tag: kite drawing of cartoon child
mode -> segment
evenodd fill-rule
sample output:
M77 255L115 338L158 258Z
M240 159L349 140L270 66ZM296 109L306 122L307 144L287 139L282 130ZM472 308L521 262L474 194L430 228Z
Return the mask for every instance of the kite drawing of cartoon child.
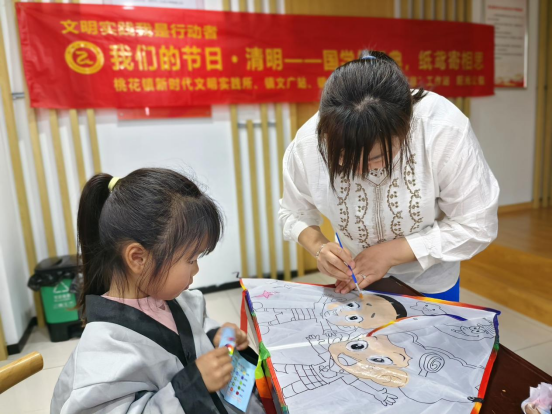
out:
M315 414L321 412L347 414L359 412L415 414L469 414L483 402L486 378L494 360L491 356L498 346L498 311L473 306L377 292L367 292L362 299L354 293L344 295L336 294L331 287L279 281L278 283L254 279L241 282L247 292L248 307L259 338L270 355L264 374L272 377L276 396L290 414Z
M407 316L406 308L397 300L389 296L377 294L367 295L362 299L349 300L337 299L324 294L311 308L268 308L262 303L253 301L253 308L258 315L264 312L270 312L274 319L267 321L265 317L259 324L262 334L267 333L270 326L279 325L285 323L303 320L311 320L321 325L323 333L328 336L334 336L338 331L350 333L362 332L366 333L378 327Z
M335 338L321 339L316 335L307 337L312 347L324 361L318 364L310 365L273 363L276 373L294 374L298 379L281 389L285 398L291 398L299 394L322 387L339 380L371 396L385 406L397 403L397 394L388 392L388 388L398 389L404 396L419 403L432 404L442 401L453 403L471 403L479 401L477 397L478 389L471 384L480 382L484 370L483 366L471 365L446 350L435 347L423 346L415 332L402 332L389 335L362 336L351 339Z
M389 335L388 339L396 346L405 348L410 358L409 366L404 371L408 374L409 382L407 387L401 387L400 391L411 400L426 404L434 404L441 400L454 403L469 403L478 402L478 387L473 384L480 384L484 371L484 365L471 364L456 356L448 350L439 347L423 345L420 341L421 336L432 335L427 331L435 328L428 328L419 332L403 332ZM440 386L432 386L437 383Z
M273 363L276 372L296 375L298 379L282 389L285 398L291 398L304 392L316 389L340 380L344 383L370 395L384 406L390 406L396 402L397 396L388 392L386 386L395 388L403 386L408 382L408 375L401 371L401 367L406 367L410 358L406 354L405 350L390 343L386 337L361 340L342 341L342 338L335 338L322 339L317 335L312 335L307 338L313 348L324 361L318 364L310 365ZM372 346L367 346L369 341Z

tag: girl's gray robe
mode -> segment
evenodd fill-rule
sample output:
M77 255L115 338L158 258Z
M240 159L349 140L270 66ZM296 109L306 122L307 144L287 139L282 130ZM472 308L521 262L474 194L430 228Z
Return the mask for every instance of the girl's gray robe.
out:
M137 309L96 295L89 295L86 299L87 324L79 343L64 368L56 385L51 405L51 412L67 414L78 413L177 413L183 414L240 413L237 409L226 403L218 393L209 393L195 363L196 358L214 349L212 341L219 325L207 317L204 296L198 291L185 291L177 299L167 302L175 320L179 335ZM263 407L254 394L248 408L247 413L264 413Z

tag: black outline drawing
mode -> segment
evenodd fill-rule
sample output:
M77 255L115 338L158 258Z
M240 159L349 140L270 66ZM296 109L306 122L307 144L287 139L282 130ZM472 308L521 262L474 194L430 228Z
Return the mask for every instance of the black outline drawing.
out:
M317 389L340 380L344 383L372 396L384 406L390 406L405 398L423 404L435 404L441 401L445 404L482 402L477 396L480 384L492 347L488 349L489 355L477 352L472 355L463 351L468 344L459 341L478 341L495 338L498 334L495 330L496 318L492 321L487 318L467 319L447 313L439 304L420 300L414 305L410 302L402 303L393 297L375 294L388 300L396 310L399 319L407 316L405 306L421 313L387 328L380 326L369 329L346 325L336 325L328 320L332 311L337 317L340 312L326 307L330 304L345 305L355 303L362 305L359 298L351 298L321 294L320 299L307 308L264 308L270 305L271 300L252 301L261 333L265 333L273 326L296 321L308 321L312 327L319 325L325 336L309 335L307 339L312 349L322 358L323 362L312 364L295 364L277 363L273 357L272 362L276 372L295 376L294 380L281 389L285 398L292 398L307 391ZM333 344L365 338L368 333L378 328L383 328L381 332L374 333L374 337L385 337L395 346L404 349L407 362L398 361L389 354L395 372L400 371L408 381L399 385L401 377L394 377L391 368L386 372L398 381L381 382L381 377L376 375L369 379L360 365L347 371L347 367L360 362L373 365L382 363L373 359L374 355L364 361L361 356L357 363L352 356L349 361L345 352L339 354L339 358L329 350ZM448 335L435 346L427 346L421 343L424 338L420 331L428 328L433 333ZM291 289L291 285L283 283L278 287L274 281L274 289ZM454 354L475 358L474 365ZM396 395L388 392L387 388L398 388L401 393ZM271 284L267 283L256 287L268 289ZM358 315L367 319L364 310ZM269 316L263 321L258 316ZM433 322L426 322L430 318L434 318ZM441 384L437 388L430 384ZM433 336L432 345L437 340ZM280 297L278 303L286 298ZM414 322L413 327L407 321ZM373 368L367 368L368 373Z
M487 324L478 323L474 326L474 321L468 320L452 325L447 325L449 324L435 326L435 328L445 334L460 340L471 341L479 341L485 339L496 338L496 332L494 322L490 321L486 318L482 318Z
M428 389L427 385L435 382L442 384L437 378L430 378L455 361L455 371L447 373L459 377L458 370L481 370L482 377L485 366L470 364L448 351L438 347L426 346L420 342L417 334L413 332L399 332L386 335L375 335L375 337L386 337L394 346L404 349L407 356L411 358L406 365L412 369L397 367L393 368L403 373L409 378L405 385L400 385L396 387L407 399L425 404L433 404L443 401L454 403L471 403L483 401L477 397L479 385L473 387L473 393L465 392L457 387L451 388L444 386L437 390ZM384 406L393 405L397 399L396 395L388 392L387 388L367 378L360 378L349 372L334 360L335 356L331 354L330 349L331 345L341 342L365 342L366 335L345 335L323 339L316 335L311 335L306 338L317 353L323 359L322 363L309 365L272 363L276 372L296 375L299 378L282 388L282 392L285 398L291 398L301 393L319 388L339 380L361 391L371 395ZM339 354L339 358L345 358L340 364L353 365L361 361L352 358L348 355ZM397 335L406 335L410 338L408 344L396 339ZM432 380L422 387L419 381L425 379ZM471 378L469 373L462 378ZM415 366L417 372L411 372ZM344 362L349 360L352 364Z
M262 302L253 300L256 296L252 296L252 304L255 313L266 312L274 312L274 319L267 322L258 322L262 334L267 334L270 330L270 326L278 325L291 322L306 320L314 320L321 325L323 334L330 337L342 332L351 334L364 333L368 333L379 326L365 328L346 325L339 325L331 322L323 315L331 311L326 311L326 305L338 302L348 306L366 306L358 303L367 299L358 299L338 298L329 295L323 294L317 302L313 303L313 307L305 308L265 308ZM386 300L394 308L397 315L395 319L387 321L389 322L407 316L407 312L403 304L398 301L393 297L379 294L372 295L377 296ZM359 315L351 315L349 322L356 318L360 318L359 323L363 321L363 316ZM336 314L338 310L333 310Z
M446 314L446 312L442 309L440 305L434 303L418 301L415 306L411 306L410 309L416 310L422 312L422 314L427 316L442 315Z
M406 331L397 333L391 333L387 336L391 342L397 346L405 348L408 354L412 358L411 363L417 363L420 370L416 377L430 378L442 370L445 366L449 365L454 361L458 364L454 371L449 373L457 378L466 378L470 376L466 375L459 375L458 369L475 370L481 370L482 377L486 366L469 364L464 360L441 348L437 347L423 345L420 341L418 335L412 331ZM472 387L476 391L471 395L466 394L462 397L458 396L458 389L455 387L449 395L439 396L435 393L428 392L426 388L412 386L412 380L416 380L415 376L411 376L410 386L400 387L400 391L408 398L419 403L430 404L436 403L440 400L459 403L466 403L481 402L482 400L477 397L479 385ZM398 342L392 338L402 334L410 336L413 344L420 348L421 354L419 357L413 357L414 352L414 348L410 346L405 346L404 342ZM421 394L425 392L425 397L432 397L423 399L421 395L414 397L415 394ZM448 387L442 387L440 391L447 391ZM436 378L432 380L441 383ZM454 383L458 386L458 381Z
M273 363L274 369L278 372L297 375L300 378L286 386L281 390L285 398L291 398L301 393L322 387L336 381L340 380L358 390L371 395L384 406L394 405L398 396L388 393L386 388L369 380L359 378L341 368L334 360L329 350L330 345L337 342L342 342L344 337L334 337L321 340L319 335L311 335L306 338L313 348L324 361L322 363L310 365ZM349 341L353 341L358 338L351 339L351 336L347 335ZM322 346L327 342L328 348ZM374 386L380 387L379 389Z

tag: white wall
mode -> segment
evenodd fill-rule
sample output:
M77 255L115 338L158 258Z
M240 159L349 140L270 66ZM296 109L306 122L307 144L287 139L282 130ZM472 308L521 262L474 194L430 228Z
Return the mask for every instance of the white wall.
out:
M471 99L471 122L480 142L487 160L499 182L501 189L499 204L504 205L528 202L532 200L532 191L534 156L534 147L536 122L536 98L538 55L538 18L539 0L529 0L528 46L528 85L526 89L517 89L499 88L495 89L495 96ZM473 15L474 22L483 22L483 0L474 0Z
M196 279L195 286L215 285L235 280L235 273L241 271L239 243L238 217L229 106L214 106L212 119L174 119L131 121L117 121L114 111L98 111L96 117L100 142L102 164L104 171L114 175L123 177L133 170L143 167L162 166L178 169L190 174L207 187L210 195L221 205L226 217L226 229L223 241L212 254L200 261L201 272ZM245 203L249 266L250 275L255 274L255 256L253 242L253 227L251 205L247 139L245 129L240 129L242 168L245 197ZM265 211L261 142L260 131L256 127L257 170L261 212ZM272 151L273 183L273 193L272 204L275 212L278 207L277 200L279 193L277 176L275 151ZM264 254L263 267L265 272L269 272L268 261L268 245L266 233L266 217L262 213L263 250ZM240 119L260 119L255 107L240 108ZM271 137L271 145L275 145L275 133ZM280 242L276 250L280 257Z
M34 312L32 302L26 284L29 276L16 196L4 118L0 116L0 307L6 339L9 344L18 342ZM2 105L0 101L0 111Z
M5 123L5 119L1 115L0 120L0 308L7 344L17 343L21 337L30 319L34 314L34 308L31 291L25 286L30 273L28 268L14 183ZM12 22L13 10L1 1L0 16L8 59L9 71L13 72L14 67L11 56L17 45L13 40L15 32ZM29 176L29 168L33 168L32 163L27 162L31 153L24 140L20 140L19 144L23 160L23 170L26 181ZM41 225L34 220L39 210L30 210L33 221L33 232L37 233ZM33 190L33 183L29 182L27 194L29 198ZM19 86L12 80L12 91L18 91ZM15 104L15 108L21 110L24 104L22 101Z
M528 39L528 88L522 89L496 88L494 96L478 98L471 98L470 120L482 147L487 160L500 185L501 191L499 201L500 206L528 202L532 200L532 184L533 178L536 102L538 43L538 18L539 0L528 0L529 6ZM472 18L474 23L484 23L484 0L472 0ZM395 16L400 17L401 0L394 0L395 6ZM419 2L423 11L424 2ZM432 0L433 7L436 0Z

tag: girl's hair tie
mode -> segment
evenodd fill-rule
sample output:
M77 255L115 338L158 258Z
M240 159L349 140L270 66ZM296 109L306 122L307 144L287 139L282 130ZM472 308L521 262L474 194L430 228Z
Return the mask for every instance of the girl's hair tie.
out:
M374 60L377 58L373 56L365 56L360 59L361 60Z
M121 178L117 177L113 177L110 181L108 185L108 190L109 188L110 194L112 192L115 186Z

